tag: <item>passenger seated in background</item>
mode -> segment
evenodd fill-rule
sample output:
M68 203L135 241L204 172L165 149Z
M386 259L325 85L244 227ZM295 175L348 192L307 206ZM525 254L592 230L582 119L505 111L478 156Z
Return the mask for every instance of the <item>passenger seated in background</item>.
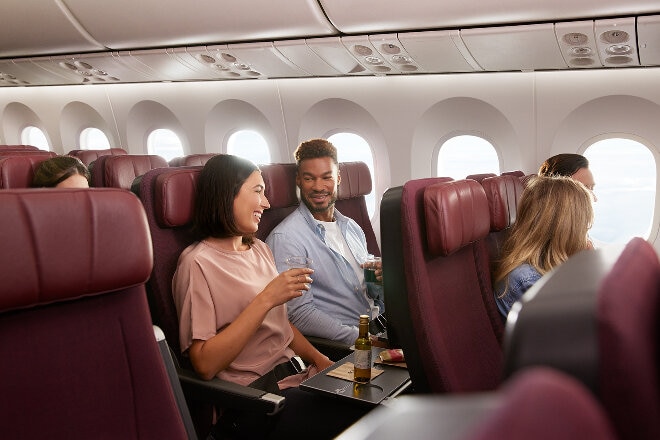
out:
M561 176L570 177L580 182L589 190L593 193L595 184L593 175L589 167L589 163L587 158L579 154L567 153L562 153L549 158L539 167L538 176ZM594 194L593 194L594 201L598 200Z
M305 434L310 438L329 438L337 435L365 411L344 405L340 408L337 401L297 389L301 381L332 364L328 358L316 350L288 320L285 302L307 294L313 270L306 268L291 269L278 274L272 254L267 245L254 237L263 211L270 206L264 194L264 182L258 167L248 160L228 155L218 155L209 160L200 173L194 206L193 225L201 240L182 251L173 280L173 294L180 322L180 340L182 352L187 353L197 374L208 381L214 377L280 394L286 397L286 406L276 418L227 412L216 427L220 432L226 425L237 426L241 436L268 438L267 433L258 430L272 423L270 434L278 438L284 434ZM311 365L298 374L291 366L290 360L297 355Z
M306 335L320 337L351 345L357 339L359 315L367 314L373 319L385 311L381 285L364 280L363 266L368 256L365 234L358 224L335 209L338 186L342 180L339 172L336 148L326 139L312 139L300 144L294 154L297 166L296 183L300 190L301 203L298 208L273 229L266 240L272 250L279 271L286 270L286 258L290 256L307 256L313 260L314 282L308 293L292 300L288 305L289 319ZM382 282L382 267L379 262L375 277Z
M501 258L498 262L494 275L495 297L499 312L506 318L513 304L543 275L579 251L591 248L587 233L593 221L592 193L579 182L567 177L540 177L533 178L523 192L518 207L517 217L510 234L503 246Z
M90 174L86 166L77 158L70 156L57 156L41 162L35 172L32 183L32 187L63 188L89 188L89 182Z

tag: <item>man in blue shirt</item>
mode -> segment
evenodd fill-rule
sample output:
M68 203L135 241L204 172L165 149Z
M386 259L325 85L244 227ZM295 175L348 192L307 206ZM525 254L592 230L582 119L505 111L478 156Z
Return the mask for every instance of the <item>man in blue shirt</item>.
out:
M296 183L300 190L301 204L270 233L266 240L273 252L279 272L287 269L285 259L290 256L306 256L313 260L313 282L309 291L287 303L289 319L304 335L320 337L350 344L357 338L359 314L368 314L372 319L384 311L382 285L365 281L362 266L368 255L366 240L364 233L358 224L335 209L337 190L340 180L336 148L325 139L313 139L300 144L295 153L297 166ZM382 268L376 270L377 281L382 281Z

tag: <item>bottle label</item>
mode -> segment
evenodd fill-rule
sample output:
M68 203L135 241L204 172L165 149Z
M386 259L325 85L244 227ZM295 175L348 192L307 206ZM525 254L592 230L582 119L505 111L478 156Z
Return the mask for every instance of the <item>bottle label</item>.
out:
M371 370L372 364L372 354L371 350L356 350L354 353L354 367L357 369L366 369Z

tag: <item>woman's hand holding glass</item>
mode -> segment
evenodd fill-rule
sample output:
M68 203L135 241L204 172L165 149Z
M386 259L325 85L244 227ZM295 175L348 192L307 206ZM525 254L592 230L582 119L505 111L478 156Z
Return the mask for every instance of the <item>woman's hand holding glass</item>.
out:
M311 284L313 280L310 276L314 271L310 268L294 268L282 272L267 285L262 294L266 295L272 304L270 308L283 304L292 299L301 296L305 291L309 290Z

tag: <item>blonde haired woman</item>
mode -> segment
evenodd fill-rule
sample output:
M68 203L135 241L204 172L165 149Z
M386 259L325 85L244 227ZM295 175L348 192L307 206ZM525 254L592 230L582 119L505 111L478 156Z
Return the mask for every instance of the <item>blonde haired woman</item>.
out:
M592 247L587 235L593 221L593 198L589 190L579 182L567 177L537 177L530 181L520 199L516 221L503 247L501 258L494 274L495 298L500 313L506 318L513 304L542 276L578 252Z

